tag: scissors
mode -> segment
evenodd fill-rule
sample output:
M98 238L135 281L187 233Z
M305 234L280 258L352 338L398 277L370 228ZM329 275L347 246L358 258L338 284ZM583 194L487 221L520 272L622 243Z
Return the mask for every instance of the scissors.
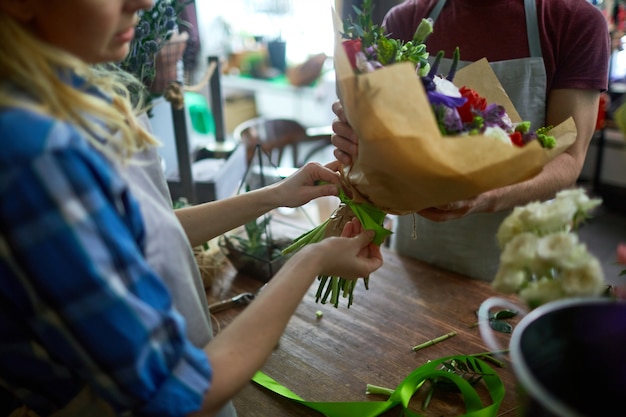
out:
M240 306L246 306L252 302L260 292L264 289L267 283L262 286L255 292L247 292L241 293L235 296L213 303L209 305L209 312L214 313L222 311L233 307Z

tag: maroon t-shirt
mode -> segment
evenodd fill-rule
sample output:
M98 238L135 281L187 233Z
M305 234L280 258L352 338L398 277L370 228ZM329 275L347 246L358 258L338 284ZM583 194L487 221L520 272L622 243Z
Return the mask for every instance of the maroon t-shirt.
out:
M599 10L584 0L537 0L537 15L542 52L547 76L547 90L566 88L603 90L607 88L610 45L607 21ZM432 56L442 49L449 58L458 45L462 61L475 61L484 57L491 62L527 57L529 53L523 0L448 0L434 24L434 31L426 40L428 50ZM421 19L428 16L438 0L408 0L391 9L386 15L383 25L391 37L407 41L411 39Z

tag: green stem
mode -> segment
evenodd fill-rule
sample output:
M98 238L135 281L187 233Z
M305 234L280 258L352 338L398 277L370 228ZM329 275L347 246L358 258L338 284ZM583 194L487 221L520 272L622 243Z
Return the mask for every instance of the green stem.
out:
M478 357L488 355L498 355L502 354L509 353L510 349L506 348L507 349L503 349L495 351L488 351L472 354L466 356L474 357Z
M394 395L392 394L396 391L395 390L375 385L370 384L366 384L366 394L370 394L374 395L377 394L389 396Z
M422 406L422 410L427 410L435 390L435 386L433 383L430 388L423 402Z
M510 349L503 349L496 351L490 351L467 355L467 356L472 357L476 357L492 363L497 366L501 368L505 368L505 363L495 358L493 355L498 355L508 353Z
M457 335L456 331L452 331L448 333L433 339L429 340L428 341L412 347L412 351L417 351L422 349L433 345L448 339L452 337Z

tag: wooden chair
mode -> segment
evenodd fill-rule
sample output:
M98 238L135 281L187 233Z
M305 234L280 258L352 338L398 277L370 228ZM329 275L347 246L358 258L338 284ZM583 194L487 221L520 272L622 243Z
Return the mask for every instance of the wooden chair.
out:
M248 163L251 163L257 145L259 145L262 151L269 156L271 164L278 167L300 168L317 153L324 148L331 145L330 138L332 133L330 126L319 128L306 128L300 123L291 119L277 119L258 117L243 122L234 129L233 135L235 139L246 145Z

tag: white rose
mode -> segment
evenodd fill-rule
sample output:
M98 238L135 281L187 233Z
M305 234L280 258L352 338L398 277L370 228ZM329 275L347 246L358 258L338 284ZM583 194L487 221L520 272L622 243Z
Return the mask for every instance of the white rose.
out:
M532 233L524 232L513 237L506 245L500 256L500 264L506 267L522 268L523 267L532 268L537 257L538 237Z
M599 295L605 290L606 286L603 273L602 268L598 260L594 257L590 256L586 262L578 268L574 269L567 269L562 272L561 276L563 291L569 296L595 296Z
M565 295L560 282L558 281L547 278L543 278L535 282L531 282L518 293L520 297L531 309L548 302L563 298Z
M524 224L521 218L521 214L523 211L523 207L516 207L502 222L499 227L497 233L497 238L500 248L504 248L505 245L515 236L520 233L524 232Z
M557 232L541 237L537 242L537 255L544 261L555 265L560 264L562 260L570 257L570 255L579 244L579 240L577 234L562 232Z
M585 190L581 188L577 188L575 189L571 189L563 190L558 193L555 198L558 200L567 200L572 202L576 206L578 211L587 213L602 203L602 199L590 199Z
M525 284L528 279L528 274L522 269L511 268L503 266L500 266L492 283L493 288L497 291L505 293L516 293Z
M576 211L576 206L569 200L554 200L547 202L528 205L527 210L521 215L522 219L530 230L534 230L538 234L543 235L560 231L569 231L572 219Z
M561 270L574 269L579 268L594 258L588 251L586 246L582 242L573 247L567 255L559 259L554 263L555 267Z

